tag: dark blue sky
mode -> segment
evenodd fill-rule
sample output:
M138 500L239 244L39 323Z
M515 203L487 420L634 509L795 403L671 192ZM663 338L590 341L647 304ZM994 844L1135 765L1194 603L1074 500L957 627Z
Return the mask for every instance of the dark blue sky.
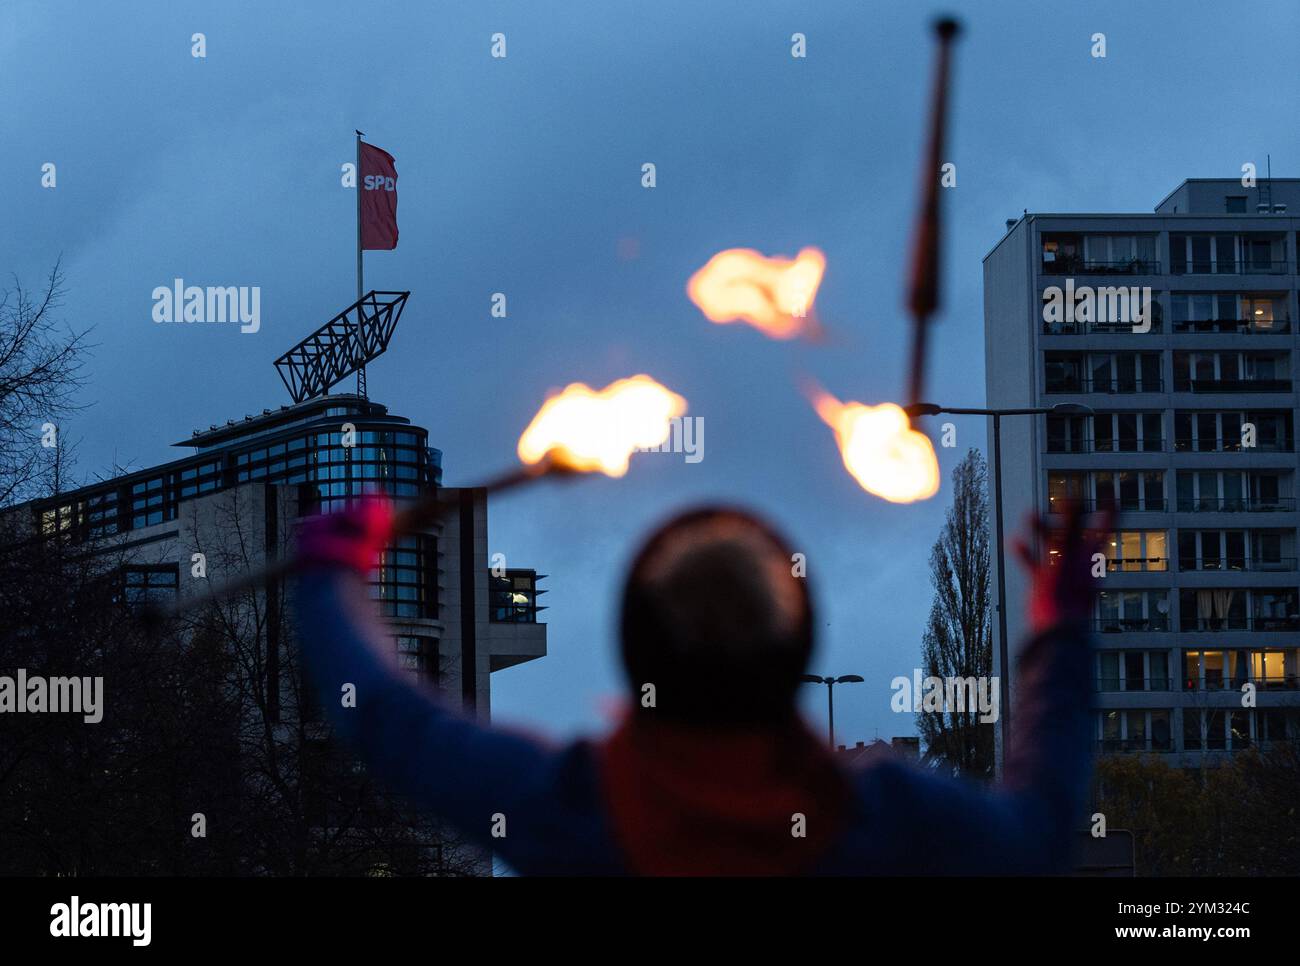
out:
M620 687L612 644L616 588L639 535L668 512L696 500L726 498L766 511L807 555L823 623L817 672L867 676L836 702L841 742L914 732L912 720L889 712L889 680L914 668L929 601L926 560L948 499L947 472L967 445L984 445L982 422L960 422L957 450L940 450L946 486L926 505L894 507L862 492L842 469L829 433L794 389L795 373L808 372L839 396L874 403L902 395L906 330L900 274L915 198L931 52L927 4L849 2L319 3L7 3L0 10L0 107L7 149L0 155L0 268L33 283L61 253L68 279L67 321L95 329L86 407L63 432L81 440L80 472L91 476L117 462L140 468L180 455L166 446L196 428L288 401L271 361L354 298L354 196L338 183L357 127L396 157L400 177L400 248L367 256L367 287L411 289L412 297L389 354L370 367L370 396L429 428L450 483L469 483L512 463L516 439L548 389L579 379L597 385L644 370L684 395L705 423L705 460L647 453L624 481L587 480L501 499L491 513L490 550L549 574L550 656L494 676L495 713L565 733L601 722L601 701ZM954 406L984 401L980 259L1020 211L1148 210L1183 177L1233 176L1271 151L1277 176L1297 174L1300 4L1046 3L1039 1L948 5L964 16L950 146L959 185L947 194L946 288L931 361L931 394ZM684 297L685 280L717 250L740 245L790 255L806 244L822 247L829 262L817 309L837 338L828 348L770 342L749 328L710 325ZM190 284L262 286L262 330L153 324L150 292L178 276ZM491 319L489 297L506 292L510 317ZM790 58L790 35L807 34L808 58ZM57 164L58 188L40 188L42 163ZM657 164L658 188L640 187L640 165ZM489 57L492 33L507 34L508 57ZM1090 58L1091 34L1106 33L1108 57ZM190 35L207 34L207 59L191 58ZM820 722L825 694L809 688L808 709Z

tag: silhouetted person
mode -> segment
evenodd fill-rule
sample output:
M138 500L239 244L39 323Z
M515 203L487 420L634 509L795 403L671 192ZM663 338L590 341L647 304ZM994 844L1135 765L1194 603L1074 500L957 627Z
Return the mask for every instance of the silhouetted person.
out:
M794 697L813 648L813 610L806 580L792 575L792 550L765 523L739 510L704 508L676 517L655 533L636 557L625 584L621 618L622 655L629 686L629 712L607 738L555 747L517 732L488 728L447 709L397 666L393 641L377 620L363 581L390 535L390 510L373 500L354 510L310 520L299 542L305 569L296 596L302 649L340 731L354 741L371 772L525 874L786 874L1043 873L1068 871L1072 832L1082 815L1090 773L1089 674L1090 552L1078 513L1070 514L1058 564L1049 567L1021 548L1034 576L1030 638L1022 649L1012 743L1001 786L987 788L930 774L890 757L855 769L841 765L799 718ZM341 708L339 695L346 683L356 686L356 708ZM872 601L870 585L851 589Z

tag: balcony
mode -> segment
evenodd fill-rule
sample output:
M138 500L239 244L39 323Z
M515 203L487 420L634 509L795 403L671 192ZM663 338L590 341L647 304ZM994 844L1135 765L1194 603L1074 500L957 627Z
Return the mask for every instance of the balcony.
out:
M1181 513L1216 512L1293 512L1296 508L1295 499L1290 497L1278 497L1267 501L1256 499L1234 498L1203 498L1181 499L1177 500L1177 511Z
M1191 572L1288 572L1296 570L1296 557L1284 557L1271 560L1250 559L1238 557L1200 558L1179 558L1179 571Z
M1300 629L1300 614L1287 616L1248 618L1244 617L1206 618L1183 618L1180 622L1180 631L1188 633L1220 633L1226 631L1273 632L1288 632Z
M1166 500L1155 498L1128 498L1074 499L1067 497L1049 497L1048 513L1062 513L1057 502L1067 502L1081 506L1086 512L1107 511L1121 513L1159 513L1166 512Z
M1171 629L1168 615L1158 614L1150 617L1106 617L1093 620L1094 629L1100 633L1124 633L1167 632Z
M1048 380L1045 387L1045 392L1054 394L1069 393L1086 393L1129 394L1163 392L1163 379L1142 379L1140 386L1136 379L1122 378L1092 378L1065 376Z
M1050 454L1119 453L1162 452L1164 448L1164 439L1144 438L1140 441L1134 436L1125 436L1117 439L1113 437L1098 440L1089 438L1077 439L1068 439L1050 436L1051 428L1049 422L1049 434L1046 452Z
M1205 439L1175 438L1175 452L1236 452L1250 450L1269 453L1274 452L1294 452L1294 440L1289 438L1280 440L1258 440L1254 447L1242 447L1240 438L1226 439Z
M1179 378L1174 381L1174 390L1178 392L1207 393L1291 393L1293 386L1292 379L1231 378L1209 379L1185 379Z
M1142 678L1126 678L1122 680L1118 677L1098 677L1093 691L1099 693L1122 693L1152 691L1170 691L1174 689L1172 678L1167 675L1158 677Z
M490 596L489 603L489 618L492 623L533 624L538 623L538 614L547 608L538 604L538 597L547 591L538 588L537 583L547 575L538 575L534 569L507 569L502 577L489 573Z
M1138 573L1143 572L1166 572L1169 568L1169 557L1131 557L1129 558L1107 558L1106 567L1108 572Z
M1114 261L1087 259L1072 254L1057 254L1052 261L1044 260L1041 264L1041 275L1067 275L1161 275L1161 263L1157 260L1138 258Z
M1118 738L1106 738L1096 741L1096 747L1103 753L1122 753L1169 752L1174 751L1170 737L1148 739L1136 737L1122 739Z
M1129 321L1091 322L1069 322L1065 321L1053 322L1043 321L1042 326L1043 335L1100 335L1133 333L1142 334L1160 333L1163 327L1162 320L1157 317L1148 320L1151 326L1140 333L1133 332L1137 323Z
M1229 334L1248 335L1255 334L1262 335L1287 334L1291 332L1290 320L1286 319L1275 319L1266 325L1255 321L1232 318L1174 321L1171 325L1171 331L1180 334Z
M1289 691L1300 690L1300 676L1292 674L1285 675L1244 677L1238 676L1226 676L1220 672L1215 674L1207 673L1204 678L1187 677L1182 680L1182 690L1194 692L1227 691L1239 692L1242 685L1248 682L1254 684L1258 690L1281 691Z
M1284 275L1289 273L1290 263L1287 259L1248 258L1242 261L1232 260L1215 262L1209 260L1197 259L1181 263L1175 262L1171 270L1172 275Z

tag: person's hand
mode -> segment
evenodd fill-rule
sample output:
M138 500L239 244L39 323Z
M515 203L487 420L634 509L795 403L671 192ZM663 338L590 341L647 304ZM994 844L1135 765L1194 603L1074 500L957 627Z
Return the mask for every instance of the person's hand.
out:
M299 533L298 558L306 566L321 565L346 567L365 573L377 566L382 549L392 539L394 514L391 503L382 497L366 496L345 511L318 515L307 520Z
M1061 529L1053 529L1045 516L1033 520L1031 540L1017 539L1015 550L1031 576L1032 586L1028 604L1028 617L1031 634L1036 634L1062 623L1084 623L1091 620L1096 579L1093 575L1095 554L1102 552L1104 535L1113 527L1113 513L1102 513L1095 530L1085 530L1083 509L1078 503L1068 502L1059 509L1063 519Z

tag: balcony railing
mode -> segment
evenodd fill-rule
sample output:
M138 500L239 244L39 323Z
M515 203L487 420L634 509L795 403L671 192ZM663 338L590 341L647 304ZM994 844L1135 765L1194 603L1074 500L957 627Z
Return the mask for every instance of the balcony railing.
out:
M1234 452L1246 450L1265 452L1292 452L1294 448L1294 439L1288 438L1280 440L1258 439L1254 447L1242 447L1240 438L1220 439L1207 439L1175 438L1175 452Z
M1294 631L1300 628L1300 616L1294 615L1279 617L1269 617L1183 618L1180 622L1180 631L1189 633L1218 632L1237 630L1260 632Z
M1105 738L1097 741L1097 748L1104 753L1117 753L1170 752L1174 749L1170 738L1159 739L1133 738Z
M1041 274L1048 275L1157 275L1162 274L1159 260L1137 258L1114 261L1087 259L1078 256L1057 254L1053 260L1042 262Z
M1177 504L1177 512L1293 512L1296 508L1295 498L1280 497L1267 501L1255 499L1235 498L1208 498L1178 499Z
M1162 499L1115 499L1111 498L1095 499L1090 498L1068 501L1080 505L1086 512L1103 511L1110 511L1122 513L1151 513L1166 512L1166 501ZM1060 513L1058 502L1065 502L1067 498L1057 498L1049 497L1048 513Z
M1144 334L1158 333L1162 331L1163 325L1160 319L1153 318L1146 320L1150 325L1139 333L1133 333L1139 323L1134 321L1122 322L1051 322L1043 321L1043 334L1052 335L1123 334L1127 333Z
M1244 320L1230 319L1194 320L1174 321L1170 328L1174 333L1229 334L1288 334L1291 330L1289 319L1274 319L1269 326L1262 325L1251 320Z
M1182 680L1182 688L1186 691L1240 691L1243 683L1254 683L1258 690L1300 690L1300 676L1293 674L1254 676L1238 676L1216 673L1205 675L1203 680L1196 677L1187 677Z
M1274 393L1281 392L1288 393L1292 391L1292 379L1260 379L1256 378L1236 379L1196 379L1176 378L1174 382L1174 390L1178 392L1209 393Z
M1097 378L1066 377L1047 380L1046 393L1095 393L1118 394L1149 393L1163 391L1163 381L1159 379L1143 379L1139 387L1137 380L1124 378Z
M1116 693L1150 691L1169 691L1174 689L1174 679L1167 675L1162 677L1138 678L1126 678L1122 680L1118 677L1099 677L1096 682L1094 690L1099 693Z
M1231 571L1248 572L1286 572L1296 570L1296 557L1285 557L1272 560L1248 559L1243 557L1197 558L1179 558L1179 571L1219 572Z
M1047 453L1117 453L1162 452L1164 448L1164 440L1147 438L1140 441L1132 437L1104 439L1099 441L1092 439L1067 440L1060 438L1048 438Z
M1232 275L1245 274L1249 275L1288 274L1290 262L1285 259L1273 260L1255 259L1251 258L1243 261L1236 261L1217 263L1200 260L1174 263L1171 267L1171 275Z
M1095 630L1101 633L1130 633L1153 632L1167 632L1171 629L1168 615L1156 615L1149 617L1118 618L1114 617L1097 619L1093 622Z
M1163 572L1169 570L1169 557L1137 557L1135 558L1107 558L1107 572Z

